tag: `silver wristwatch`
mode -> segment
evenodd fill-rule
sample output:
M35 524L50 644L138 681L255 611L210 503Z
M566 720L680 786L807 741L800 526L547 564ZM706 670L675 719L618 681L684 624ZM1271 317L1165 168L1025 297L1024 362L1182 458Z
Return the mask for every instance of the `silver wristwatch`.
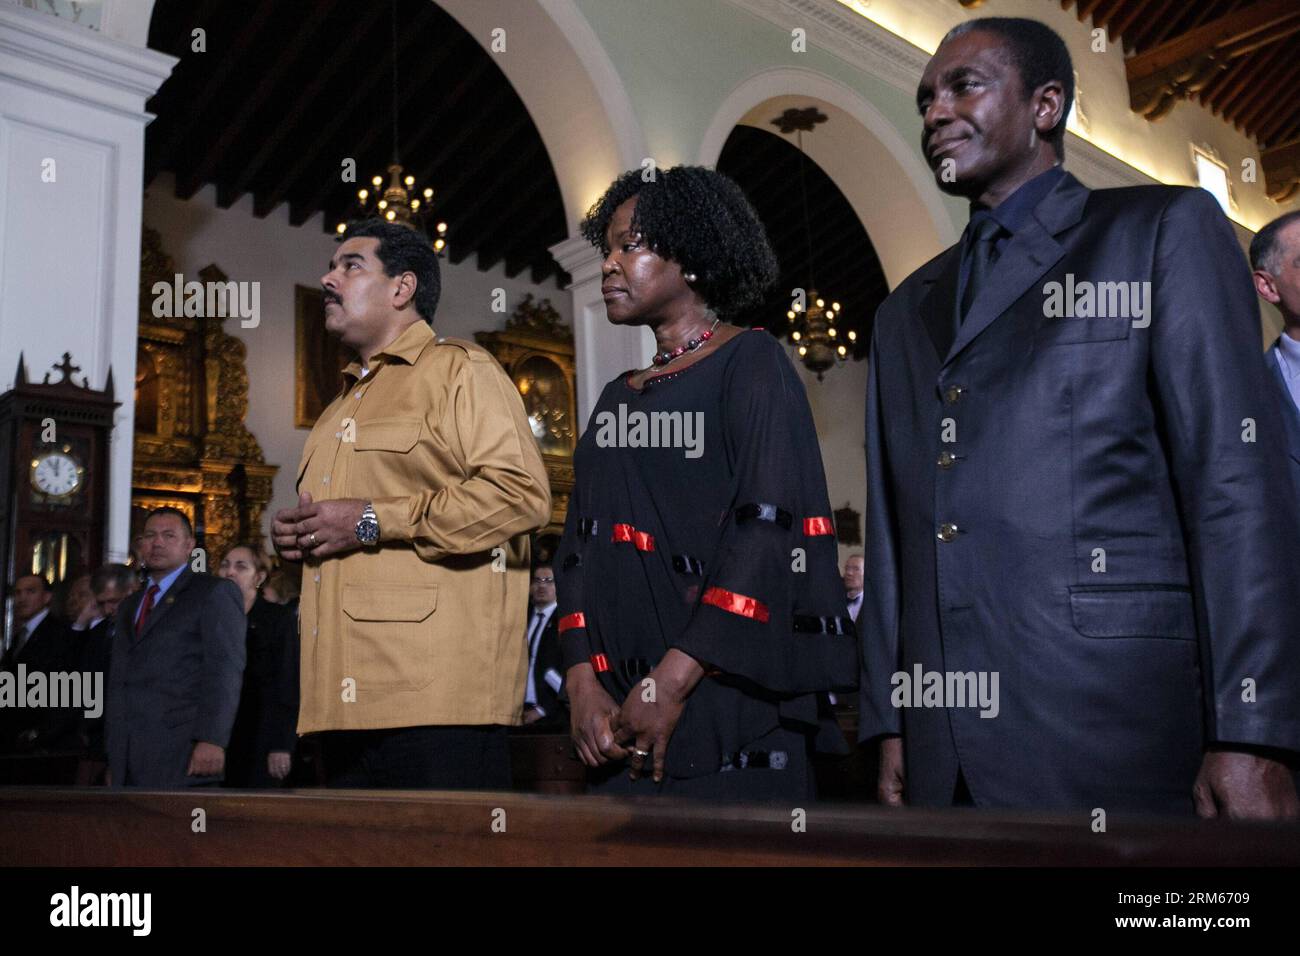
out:
M377 544L379 540L380 531L376 513L371 502L367 502L360 519L357 523L355 529L356 537L361 544L367 546Z

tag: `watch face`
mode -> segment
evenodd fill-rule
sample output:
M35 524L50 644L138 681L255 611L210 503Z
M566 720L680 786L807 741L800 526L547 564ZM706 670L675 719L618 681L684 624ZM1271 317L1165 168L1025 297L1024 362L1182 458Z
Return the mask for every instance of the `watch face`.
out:
M357 538L364 544L373 544L377 542L379 534L378 522L370 518L362 518L358 523L356 530Z
M84 469L74 456L64 451L49 451L37 455L32 461L31 474L31 485L39 492L49 497L64 498L71 496L80 488L84 475Z

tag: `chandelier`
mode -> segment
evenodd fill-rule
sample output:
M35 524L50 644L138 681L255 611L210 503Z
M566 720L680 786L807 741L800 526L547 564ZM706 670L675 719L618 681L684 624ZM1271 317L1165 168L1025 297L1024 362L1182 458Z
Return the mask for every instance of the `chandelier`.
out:
M826 370L847 358L848 348L841 339L834 323L841 313L840 303L829 302L817 292L813 274L814 264L805 177L806 156L802 143L802 132L810 132L819 124L829 119L814 106L802 109L791 108L772 121L785 135L795 131L800 154L799 173L806 245L808 282L805 294L794 302L786 314L790 324L789 338L797 347L801 362L822 381ZM851 330L846 334L850 344L856 340L856 332Z
M351 218L361 219L374 217L408 227L431 237L433 250L442 258L446 248L447 222L439 221L430 228L432 217L431 211L434 189L426 186L422 191L417 190L415 177L404 170L398 155L398 87L397 66L398 44L396 0L392 1L392 96L393 160L387 169L388 181L385 187L383 175L376 175L370 180L374 191L364 187L358 190L356 201L350 211ZM335 231L341 235L346 231L347 221L339 221Z

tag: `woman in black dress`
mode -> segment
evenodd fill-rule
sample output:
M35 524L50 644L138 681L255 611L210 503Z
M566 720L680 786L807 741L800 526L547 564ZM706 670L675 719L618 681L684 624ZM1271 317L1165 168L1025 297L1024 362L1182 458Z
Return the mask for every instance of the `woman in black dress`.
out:
M842 584L820 451L804 389L782 347L770 334L722 322L758 304L778 272L762 225L738 186L725 176L701 167L675 167L645 181L636 169L615 182L582 223L584 235L605 253L602 287L608 318L619 325L649 325L659 348L651 368L625 373L606 385L575 453L576 479L557 560L559 626L575 745L590 771L591 790L604 793L661 793L730 800L805 799L813 795L809 752L818 727L818 693L852 688L857 682L857 651Z
M217 574L239 585L247 618L247 653L240 700L226 755L225 786L239 788L282 786L290 771L297 741L296 730L299 691L296 658L297 639L295 618L291 610L265 600L259 592L268 575L265 565L258 553L249 545L235 545L224 555Z

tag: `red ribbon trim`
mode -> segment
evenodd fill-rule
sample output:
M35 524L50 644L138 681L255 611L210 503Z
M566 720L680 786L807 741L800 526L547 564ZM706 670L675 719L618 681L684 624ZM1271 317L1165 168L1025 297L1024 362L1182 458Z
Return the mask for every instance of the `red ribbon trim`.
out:
M606 672L610 670L610 666L607 658L605 654L593 654L590 658L590 662L597 673Z
M640 531L630 524L614 524L612 530L612 541L617 542L631 542L639 550L645 552L653 552L655 548L654 537L648 533Z
M767 623L769 619L769 608L758 600L717 587L709 587L701 598L702 603L713 605L725 611L753 619L762 623Z
M830 519L825 517L804 518L804 532L806 536L829 535L834 533L833 525Z
M558 624L558 633L562 634L568 630L578 628L586 628L585 617L582 612L576 612L561 618Z

